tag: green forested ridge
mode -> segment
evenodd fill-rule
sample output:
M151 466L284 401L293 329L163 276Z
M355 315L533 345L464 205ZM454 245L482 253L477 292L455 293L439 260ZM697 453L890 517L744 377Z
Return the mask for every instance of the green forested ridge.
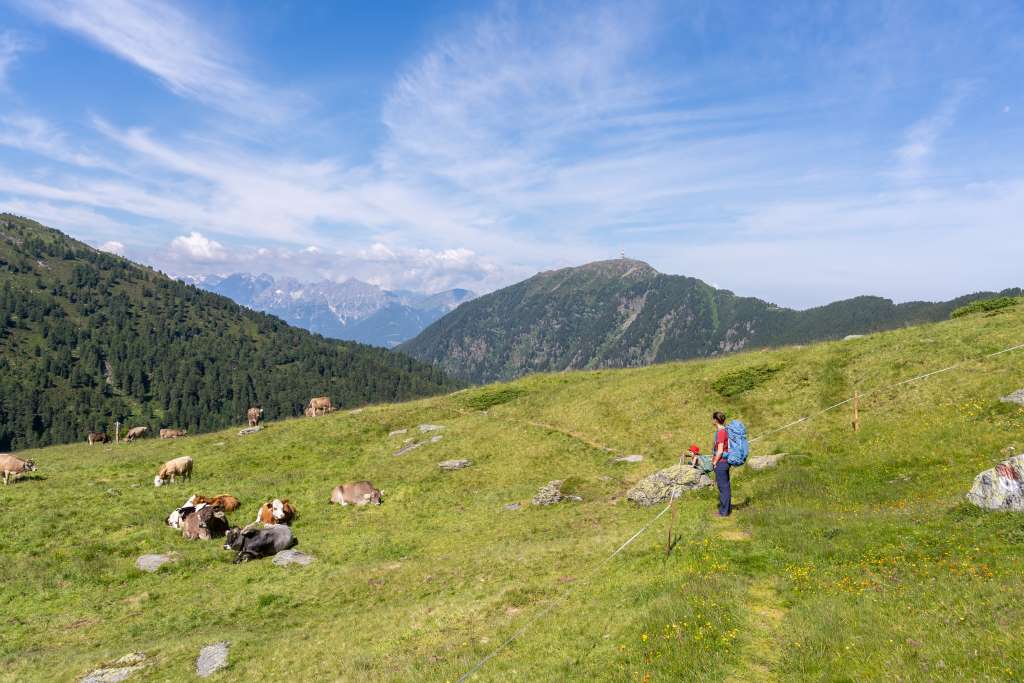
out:
M863 296L802 311L778 307L760 299L737 296L730 291L717 289L695 278L661 274L642 261L619 259L541 273L520 283L467 302L398 348L421 360L435 364L451 374L475 382L506 380L532 372L643 366L658 362L716 355L746 349L832 339L946 319L953 310L969 302L994 296L991 292L972 294L945 303L910 302L898 304L880 297ZM1021 289L1004 290L1003 295L1020 295Z
M415 398L454 388L441 371L383 349L326 339L291 327L275 317L245 309L223 297L205 292L119 257L104 253L32 221L0 213L0 451L79 440L89 431L112 431L114 420L151 427L172 426L201 431L239 423L250 405L262 405L268 419L297 415L311 396L328 395L340 406Z

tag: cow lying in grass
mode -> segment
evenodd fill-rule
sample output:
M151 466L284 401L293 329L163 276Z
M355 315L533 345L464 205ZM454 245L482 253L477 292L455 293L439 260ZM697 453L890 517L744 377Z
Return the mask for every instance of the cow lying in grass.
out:
M12 478L15 480L23 473L36 470L36 466L33 460L23 460L12 455L6 454L0 454L0 470L2 470L3 482L6 486Z
M258 528L248 527L244 529L232 528L227 531L224 549L236 551L236 556L232 563L239 563L274 555L279 552L294 547L298 542L290 528L284 525L274 525L266 528Z
M175 477L179 477L183 479L191 479L193 467L193 459L189 456L183 456L178 458L168 461L162 465L154 479L154 486L158 487L169 481L174 484Z
M173 528L182 528L182 523L186 515L187 511L200 509L207 506L229 512L237 510L240 504L237 498L228 494L223 494L212 497L207 497L200 494L194 494L183 505L171 512L165 520L167 525Z
M230 526L225 513L221 507L202 504L192 508L186 508L182 514L181 526L183 538L194 540L208 540L225 535Z
M336 486L331 493L330 502L342 505L356 505L360 506L368 504L378 505L382 503L382 492L375 488L370 481L360 481Z
M289 525L297 514L296 509L291 505L287 499L274 499L265 503L260 507L255 521L267 526L280 524Z

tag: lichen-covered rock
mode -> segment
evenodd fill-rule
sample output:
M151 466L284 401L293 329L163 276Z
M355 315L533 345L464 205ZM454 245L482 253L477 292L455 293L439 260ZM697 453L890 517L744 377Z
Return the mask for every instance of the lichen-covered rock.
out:
M543 486L532 500L532 504L542 506L555 504L562 501L566 498L560 489L565 480L554 480Z
M473 464L471 460L463 459L457 459L453 460L448 460L438 463L438 465L442 470L451 471L462 469L470 466Z
M642 506L648 506L668 501L673 495L677 496L685 491L711 486L710 478L687 463L674 465L654 473L643 479L627 492L628 499Z
M522 507L521 503L517 502L514 502L503 505L503 509L507 511L513 511L520 510Z
M418 426L420 433L423 433L441 430L445 428L443 425L427 424L422 424Z
M196 672L199 677L204 678L208 677L227 666L230 642L226 641L222 641L202 648L196 662Z
M241 429L238 433L239 436L251 435L257 433L263 429L262 425L255 425L257 426L248 427Z
M137 568L143 571L150 572L155 572L163 565L167 563L176 561L178 557L176 553L172 552L164 554L150 554L141 556L137 559L136 564Z
M1009 396L1002 397L1001 401L1005 402L1012 403L1019 405L1024 406L1024 388L1023 388L1008 395Z
M749 458L746 464L751 470L760 470L770 468L775 466L784 458L786 454L782 453L774 454Z
M272 563L278 566L285 566L291 564L298 564L303 566L311 564L315 559L313 556L303 552L291 549L286 549L275 554Z
M633 454L631 455L621 456L613 458L613 462L637 463L643 461L644 456L639 454Z
M80 683L120 683L145 668L146 654L137 652L126 655L107 667L94 670L81 679Z
M399 430L394 430L390 432L389 432L388 436L389 438L408 433L408 429L397 429Z
M982 508L996 510L1024 511L1024 453L1010 458L1000 463L993 468L982 472L976 476L974 483L967 497L970 502Z

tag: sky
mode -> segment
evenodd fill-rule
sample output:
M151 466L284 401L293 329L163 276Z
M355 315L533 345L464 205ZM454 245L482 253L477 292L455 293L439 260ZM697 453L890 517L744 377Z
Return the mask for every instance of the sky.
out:
M308 280L357 278L390 288L436 291L457 285L483 293L545 270L619 256L643 259L662 272L698 277L717 286L800 309L866 293L904 300L934 300L1024 284L1024 5L1015 1L701 2L322 2L163 2L154 0L0 0L0 210L28 216L97 246L180 276L260 271Z

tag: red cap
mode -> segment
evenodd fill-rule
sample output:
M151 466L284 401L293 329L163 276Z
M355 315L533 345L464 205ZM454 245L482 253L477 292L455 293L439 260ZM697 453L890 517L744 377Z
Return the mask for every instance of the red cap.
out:
M697 454L700 452L700 447L695 444L691 444L691 445L688 450L692 453Z

